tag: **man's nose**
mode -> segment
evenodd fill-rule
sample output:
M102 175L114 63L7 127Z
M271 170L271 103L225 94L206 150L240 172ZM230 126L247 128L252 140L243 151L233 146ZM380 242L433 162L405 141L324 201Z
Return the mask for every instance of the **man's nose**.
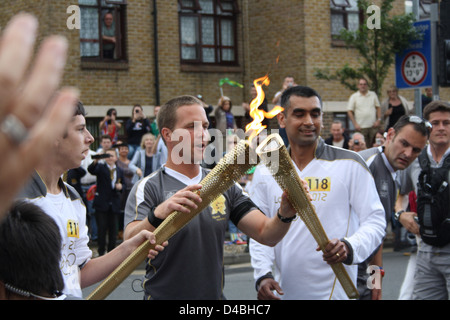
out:
M304 119L304 123L307 124L313 124L312 118L310 114L309 113L305 115Z

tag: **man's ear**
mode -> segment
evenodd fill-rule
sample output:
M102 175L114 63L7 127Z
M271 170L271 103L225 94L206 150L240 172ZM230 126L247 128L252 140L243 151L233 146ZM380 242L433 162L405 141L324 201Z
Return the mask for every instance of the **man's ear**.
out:
M162 137L166 143L171 142L172 131L168 128L165 127L160 130L160 132Z
M286 117L284 113L285 112L279 112L281 113L277 114L277 118L279 125L281 128L285 128L285 123Z
M392 127L388 129L386 137L386 141L392 141L394 138L396 134L396 132L394 128Z

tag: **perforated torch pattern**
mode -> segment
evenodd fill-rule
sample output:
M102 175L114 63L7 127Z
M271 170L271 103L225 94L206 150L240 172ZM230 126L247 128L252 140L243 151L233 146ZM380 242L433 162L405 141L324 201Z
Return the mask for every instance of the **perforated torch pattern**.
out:
M308 197L307 193L302 184L286 148L281 138L278 134L271 134L257 147L256 152L262 161L266 166L282 190L287 190L289 200L299 216L313 236L323 252L329 240L311 202ZM330 265L337 277L349 298L354 299L358 298L359 294L342 263ZM272 164L272 159L278 159L278 165ZM273 154L278 152L278 157Z

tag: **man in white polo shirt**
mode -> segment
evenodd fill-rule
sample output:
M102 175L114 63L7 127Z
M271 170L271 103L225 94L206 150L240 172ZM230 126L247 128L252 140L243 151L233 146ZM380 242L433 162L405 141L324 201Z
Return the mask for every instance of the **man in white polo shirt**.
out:
M51 155L46 162L37 166L32 178L20 193L19 198L33 203L41 208L45 213L53 218L59 227L62 239L61 258L60 267L65 286L63 292L77 297L82 297L82 289L102 280L107 276L146 239L155 242L155 234L145 231L124 242L113 250L98 258L92 259L92 252L88 245L89 240L86 222L86 208L79 194L69 185L61 179L62 174L72 168L77 168L88 153L90 144L95 140L87 129L85 119L85 110L80 101L74 110L74 114L67 127L65 134L61 137L55 137L55 141L51 150ZM154 258L158 252L154 250L150 250L149 256ZM162 246L156 246L156 250L163 250Z
M294 86L283 93L280 104L285 110L277 116L281 127L285 127L289 142L289 152L299 177L308 182L312 203L324 229L330 240L323 254L317 251L317 242L302 220L293 221L291 227L284 238L272 248L259 243L251 236L250 253L259 299L314 300L335 299L333 300L349 299L329 264L343 263L352 281L356 284L357 274L357 264L365 260L380 245L385 233L385 220L383 207L376 190L376 186L368 167L361 157L354 152L325 144L320 134L323 123L322 101L319 94L312 88L301 86ZM282 190L265 166L259 165L255 171L249 193L252 200L268 217L276 216L282 194Z
M364 135L367 146L372 146L374 142L377 130L381 123L381 109L379 100L375 92L369 90L367 80L361 77L358 82L358 91L351 95L349 100L347 109L348 115L354 126L356 131L360 132Z

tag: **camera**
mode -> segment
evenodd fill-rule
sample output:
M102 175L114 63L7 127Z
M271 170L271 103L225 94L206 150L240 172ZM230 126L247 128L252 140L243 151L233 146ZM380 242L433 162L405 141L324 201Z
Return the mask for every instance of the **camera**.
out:
M354 142L355 145L359 145L359 140L357 139L355 139Z
M91 158L95 160L96 159L105 159L111 157L111 155L107 153L105 154L92 155Z

